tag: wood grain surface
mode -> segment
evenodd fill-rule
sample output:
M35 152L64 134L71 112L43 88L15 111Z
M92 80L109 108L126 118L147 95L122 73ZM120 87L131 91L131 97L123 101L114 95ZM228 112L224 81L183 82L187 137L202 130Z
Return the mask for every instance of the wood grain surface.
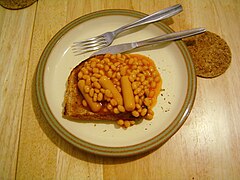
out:
M208 1L188 0L80 0L39 0L28 8L17 10L7 10L0 6L0 145L0 179L101 179L108 180L137 179L148 179L152 180L159 179L240 179L240 78L239 70L240 64L240 42L240 0L221 1L217 0ZM52 129L41 113L36 97L34 82L37 67L41 54L49 41L64 25L81 16L94 11L106 9L131 9L143 12L148 14L178 3L183 5L184 12L164 22L176 31L198 27L203 27L219 35L226 40L231 49L232 55L232 62L230 68L221 76L211 79L198 78L198 83L196 99L192 112L182 128L166 143L155 151L133 157L119 158L101 157L81 151L64 140Z

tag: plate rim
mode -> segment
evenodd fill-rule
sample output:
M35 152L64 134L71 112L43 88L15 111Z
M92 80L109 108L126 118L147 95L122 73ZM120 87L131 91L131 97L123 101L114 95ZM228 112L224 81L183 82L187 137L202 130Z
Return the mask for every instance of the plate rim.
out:
M186 94L183 105L182 106L176 117L166 129L157 135L146 141L136 144L128 146L114 147L110 147L93 144L84 140L78 138L72 134L67 131L66 132L64 127L59 123L52 113L46 99L44 88L44 80L43 80L46 64L51 51L55 45L61 38L64 35L73 28L82 23L91 19L104 16L113 15L123 15L135 17L140 18L146 16L147 14L138 11L126 9L107 9L93 12L82 16L74 20L67 24L56 33L51 39L46 46L42 53L38 63L36 74L36 85L35 83L36 88L37 100L41 110L44 116L53 129L63 138L78 148L91 153L106 156L114 156L118 157L129 156L140 154L158 148L171 138L181 127L184 123L189 115L194 103L196 94L197 84L197 80L194 67L191 56L185 44L181 41L177 41L175 42L177 46L184 58L187 71L188 83ZM160 22L154 24L166 33L174 32L170 27Z

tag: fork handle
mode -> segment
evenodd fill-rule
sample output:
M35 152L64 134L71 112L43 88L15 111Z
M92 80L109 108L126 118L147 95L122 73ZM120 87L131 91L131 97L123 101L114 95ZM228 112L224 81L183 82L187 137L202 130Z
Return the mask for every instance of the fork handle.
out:
M114 35L117 35L122 32L128 29L136 27L142 25L151 23L168 18L172 16L177 14L182 11L182 6L179 4L172 6L165 9L161 10L143 18L136 21L132 23L126 25L119 28L114 31L113 30Z
M207 30L204 28L195 28L193 29L187 30L176 32L171 33L162 35L157 37L141 41L135 42L137 47L146 46L148 45L157 44L161 42L165 42L170 41L177 40L188 37L193 36L204 32Z

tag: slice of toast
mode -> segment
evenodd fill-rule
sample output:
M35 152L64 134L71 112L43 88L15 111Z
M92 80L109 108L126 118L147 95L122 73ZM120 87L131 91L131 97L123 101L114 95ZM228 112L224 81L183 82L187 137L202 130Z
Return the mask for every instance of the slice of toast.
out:
M66 92L65 91L64 104L63 117L67 118L68 119L91 120L113 120L115 121L121 119L133 120L140 119L135 117L129 112L121 113L117 114L111 113L96 113L92 112L89 108L84 107L82 104L83 97L78 87L78 74L81 69L86 61L87 60L83 61L72 70L68 78Z

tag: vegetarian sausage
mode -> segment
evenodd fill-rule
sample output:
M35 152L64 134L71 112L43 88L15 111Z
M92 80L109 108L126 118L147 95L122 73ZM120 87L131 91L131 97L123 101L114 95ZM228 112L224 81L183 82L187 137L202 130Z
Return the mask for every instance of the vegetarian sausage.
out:
M122 76L121 79L122 95L123 93L124 106L127 111L133 111L135 108L135 101L133 91L131 86L131 82L129 80L128 76Z

